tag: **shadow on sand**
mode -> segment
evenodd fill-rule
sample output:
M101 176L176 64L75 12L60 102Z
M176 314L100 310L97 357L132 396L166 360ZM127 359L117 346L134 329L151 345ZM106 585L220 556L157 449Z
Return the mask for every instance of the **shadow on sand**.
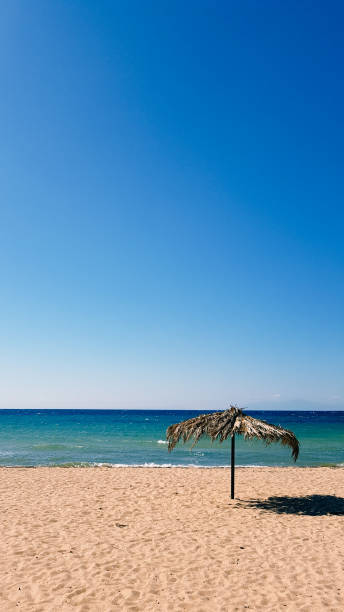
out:
M303 497L270 497L265 500L246 500L240 504L242 507L255 508L262 510L269 511L281 514L298 514L311 516L332 515L344 515L344 498L330 495L315 495L317 494Z

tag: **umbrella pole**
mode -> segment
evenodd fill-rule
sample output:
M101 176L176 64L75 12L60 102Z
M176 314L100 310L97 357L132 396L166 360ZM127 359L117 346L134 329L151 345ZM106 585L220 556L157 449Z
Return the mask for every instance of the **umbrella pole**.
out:
M231 437L231 499L234 499L235 479L235 435L234 433Z

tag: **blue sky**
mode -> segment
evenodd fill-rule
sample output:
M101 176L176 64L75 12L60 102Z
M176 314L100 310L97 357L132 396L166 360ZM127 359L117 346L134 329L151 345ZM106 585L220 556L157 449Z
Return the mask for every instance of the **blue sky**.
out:
M343 159L344 138L343 109L343 5L339 2L164 2L62 1L54 3L5 0L0 7L0 65L1 177L0 260L1 264L0 345L1 407L122 408L224 408L230 401L253 408L313 407L344 408Z

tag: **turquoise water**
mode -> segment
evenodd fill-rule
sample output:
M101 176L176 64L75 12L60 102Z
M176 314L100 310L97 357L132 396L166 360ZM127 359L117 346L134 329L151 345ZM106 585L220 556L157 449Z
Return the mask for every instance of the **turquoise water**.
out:
M230 441L221 444L203 440L192 450L186 445L180 444L172 453L168 453L165 441L166 428L171 424L198 415L199 411L69 410L0 410L0 466L95 465L172 465L204 467L209 466L227 466L230 458ZM278 411L246 411L250 415L290 429L296 434L301 444L299 460L296 465L344 465L344 412ZM236 447L236 465L279 466L294 465L289 448L276 444L265 447L264 443L257 441L245 441L238 436Z

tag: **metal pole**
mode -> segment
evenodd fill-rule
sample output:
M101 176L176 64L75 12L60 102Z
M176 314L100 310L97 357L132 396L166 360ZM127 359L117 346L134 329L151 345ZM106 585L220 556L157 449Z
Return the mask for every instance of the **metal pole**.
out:
M231 438L231 499L234 499L235 471L235 434L233 434Z

